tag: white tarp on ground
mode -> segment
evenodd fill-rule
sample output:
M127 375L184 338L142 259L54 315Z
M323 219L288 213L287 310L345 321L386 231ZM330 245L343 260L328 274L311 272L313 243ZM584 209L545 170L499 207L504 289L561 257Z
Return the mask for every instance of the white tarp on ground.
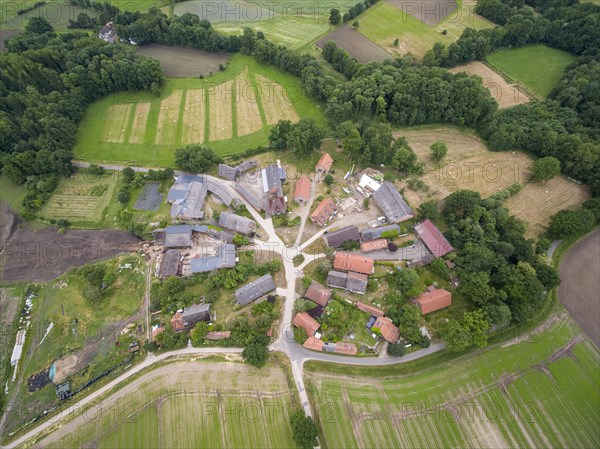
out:
M26 332L25 328L17 332L15 345L11 357L11 366L15 366L17 364L21 357L25 341Z

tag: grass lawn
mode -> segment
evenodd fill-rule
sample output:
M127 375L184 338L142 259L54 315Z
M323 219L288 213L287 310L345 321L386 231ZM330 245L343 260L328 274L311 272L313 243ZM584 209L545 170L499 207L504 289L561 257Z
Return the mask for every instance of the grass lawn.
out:
M360 26L358 31L384 49L390 50L399 55L411 53L420 59L437 41L447 45L457 40L465 29L469 27L476 29L492 28L495 24L474 13L474 3L468 1L458 2L458 8L445 19L436 25L432 27L392 5L382 1L368 10L359 17ZM394 47L393 43L396 38L400 39L398 47ZM441 33L446 29L446 34Z
M174 150L184 145L187 127L195 123L193 114L186 114L186 96L203 89L207 98L197 116L203 113L206 121L194 137L223 156L234 154L267 143L270 126L266 123L269 111L282 118L287 116L286 107L298 117L312 117L325 126L325 116L320 105L315 104L300 88L299 80L272 67L263 65L248 56L234 55L225 71L205 79L169 79L160 99L147 92L123 93L114 94L97 101L88 108L80 126L74 151L76 158L97 162L117 162L127 164L161 167L174 165ZM246 76L253 83L268 79L284 87L292 104L270 100L277 97L263 88L256 100L260 114L258 131L238 136L236 124L243 118L238 114L242 104L233 102L232 87L224 87L224 93L229 96L219 97L214 88L234 81L238 76ZM134 105L124 113L121 106ZM123 118L118 124L113 123L117 117ZM246 115L244 119L249 121L253 118ZM136 144L128 143L135 137Z
M511 79L520 83L537 96L546 98L558 84L563 75L565 68L576 60L575 55L543 45L534 45L519 48L499 50L489 55L487 61L497 69Z
M20 211L23 207L22 202L26 195L26 190L24 185L18 185L9 180L7 176L2 175L0 178L0 200L6 203L12 210L16 212Z
M331 371L323 364L308 362L308 388L327 447L499 447L503 446L594 447L600 445L600 431L595 424L600 418L600 373L598 369L600 354L593 344L565 314L555 324L519 343L498 345L415 372L405 365L383 368L376 367L362 368L334 366ZM338 431L343 426L348 432Z

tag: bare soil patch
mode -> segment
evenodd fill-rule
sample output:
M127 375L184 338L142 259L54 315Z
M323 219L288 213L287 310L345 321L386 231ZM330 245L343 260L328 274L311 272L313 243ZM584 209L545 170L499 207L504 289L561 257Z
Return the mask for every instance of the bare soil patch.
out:
M237 136L243 136L254 133L262 128L262 119L260 113L257 96L258 86L251 82L248 70L246 68L236 79L236 91L237 131Z
M566 254L561 264L560 273L562 281L558 291L559 300L563 304L570 314L592 340L596 346L600 348L600 297L598 293L600 289L600 230L597 230L574 245Z
M560 210L575 208L591 196L586 186L576 184L563 177L558 177L543 183L533 182L526 184L523 190L513 197L508 199L504 204L512 214L528 223L527 236L532 237L539 235L549 224L551 216Z
M230 55L223 53L212 53L190 48L176 47L154 44L141 46L138 50L140 54L153 58L159 61L161 67L167 77L178 78L198 77L199 75L207 76L217 72L220 64L225 65Z
M73 268L99 260L106 259L124 253L136 251L139 239L129 232L117 230L70 230L60 235L55 227L49 227L34 231L27 223L22 226L18 227L7 240L1 242L0 255L0 265L2 269L0 280L4 282L22 281L43 282L51 280ZM14 213L9 210L4 209L0 221L9 220Z
M479 61L474 61L467 64L449 69L450 72L455 73L465 72L470 75L476 75L482 78L484 87L488 88L492 96L498 103L500 109L511 107L519 104L526 103L530 101L529 97L514 84L507 82L501 75L486 64Z
M205 110L205 92L202 88L195 90L187 90L186 95L185 108L183 118L182 144L202 143L204 141L206 117Z
M410 0L387 0L390 4L430 26L436 25L457 9L457 2L454 0L421 0L417 2Z
M138 103L135 110L133 119L131 132L130 136L128 140L129 143L144 143L147 123L149 113L150 109L151 103Z
M183 92L182 90L174 90L170 96L161 101L161 109L159 114L155 142L158 144L174 144L177 136L178 122Z
M316 42L317 46L322 49L327 42L331 40L340 48L347 50L349 54L359 62L363 64L374 61L381 62L394 56L388 53L366 37L357 31L348 24L338 28L326 35Z
M210 117L209 140L213 141L230 139L233 135L233 122L232 118L233 110L233 81L229 81L212 87L209 93L209 111Z

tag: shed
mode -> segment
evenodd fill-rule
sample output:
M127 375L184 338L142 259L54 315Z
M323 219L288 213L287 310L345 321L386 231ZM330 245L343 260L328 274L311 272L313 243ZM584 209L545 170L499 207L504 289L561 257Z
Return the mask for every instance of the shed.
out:
M416 302L423 315L448 307L452 304L452 293L444 289L437 289L432 291L426 291L416 298Z
M386 216L390 223L396 223L408 220L414 217L414 212L405 201L393 183L386 181L381 186L374 194L373 197L378 206Z
M270 274L266 274L236 290L235 295L238 304L245 305L263 296L272 291L276 288L273 278Z
M349 241L360 241L360 234L358 228L355 226L348 226L341 229L335 231L329 232L324 234L323 238L324 238L328 246L333 247L337 247L341 246L344 242Z

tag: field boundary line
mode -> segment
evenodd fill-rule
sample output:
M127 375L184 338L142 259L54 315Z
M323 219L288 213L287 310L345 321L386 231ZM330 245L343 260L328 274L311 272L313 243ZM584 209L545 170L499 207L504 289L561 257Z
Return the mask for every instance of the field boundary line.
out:
M537 94L520 81L513 78L498 67L489 62L486 58L482 62L497 73L504 78L507 83L513 84L526 95L532 100L542 100L545 98Z
M182 95L179 111L179 115L177 121L177 127L175 135L175 140L174 144L178 146L182 145L183 137L184 115L186 105L187 97L187 93L189 89L184 89Z
M263 104L262 99L263 92L256 78L256 73L252 71L253 72L249 72L249 77L251 82L256 88L256 98L261 118L262 128L268 127L268 126Z

